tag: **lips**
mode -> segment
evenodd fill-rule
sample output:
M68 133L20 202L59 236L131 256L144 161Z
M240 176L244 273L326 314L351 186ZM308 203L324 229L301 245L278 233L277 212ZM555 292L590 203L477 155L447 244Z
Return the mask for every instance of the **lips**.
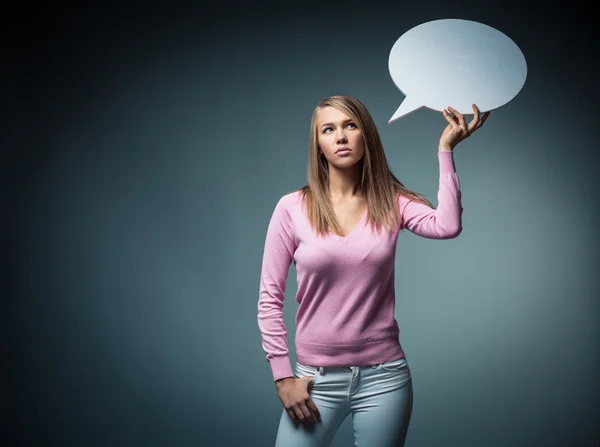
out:
M350 149L347 147L341 147L343 148L339 148L336 152L336 154L342 152L350 152Z

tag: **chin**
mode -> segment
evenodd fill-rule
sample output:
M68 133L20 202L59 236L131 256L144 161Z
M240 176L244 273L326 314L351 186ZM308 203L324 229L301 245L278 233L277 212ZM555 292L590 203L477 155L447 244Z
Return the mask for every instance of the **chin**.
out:
M351 168L357 165L360 161L361 160L352 159L350 160L345 161L347 162L339 163L331 163L337 168L342 169L347 168Z

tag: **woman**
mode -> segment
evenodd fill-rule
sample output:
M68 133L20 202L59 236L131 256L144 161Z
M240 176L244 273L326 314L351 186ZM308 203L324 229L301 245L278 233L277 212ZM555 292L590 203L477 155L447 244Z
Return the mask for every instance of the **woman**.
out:
M412 382L405 354L399 342L399 329L395 317L394 266L398 233L403 227L420 236L433 239L450 239L460 235L462 211L459 180L455 170L452 151L457 144L483 125L490 113L481 114L473 103L474 119L467 124L463 116L451 107L442 112L448 123L440 138L438 150L440 177L437 209L422 196L408 189L391 173L376 126L366 107L357 99L346 96L334 96L322 100L314 110L311 123L308 165L308 185L283 196L276 205L267 230L262 266L258 306L258 320L264 350L272 371L278 394L284 406L275 445L286 447L328 446L347 414L352 414L355 445L372 447L404 445L412 409ZM297 274L296 361L294 372L290 362L283 312L284 295L289 267L293 260Z

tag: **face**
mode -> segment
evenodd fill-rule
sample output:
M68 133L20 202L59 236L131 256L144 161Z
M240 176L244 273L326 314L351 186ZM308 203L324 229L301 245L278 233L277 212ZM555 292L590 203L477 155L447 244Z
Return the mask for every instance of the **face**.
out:
M329 106L320 110L317 119L317 124L318 142L320 149L325 156L329 163L339 168L343 168L352 166L362 158L364 154L364 144L362 134L355 121L339 110L333 107Z

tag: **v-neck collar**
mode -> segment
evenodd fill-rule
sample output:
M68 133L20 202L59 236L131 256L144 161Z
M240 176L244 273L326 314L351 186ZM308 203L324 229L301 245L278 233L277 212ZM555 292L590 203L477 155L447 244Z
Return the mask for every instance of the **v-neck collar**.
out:
M331 236L336 239L343 243L347 243L348 240L357 232L359 228L363 226L366 217L368 213L368 206L365 206L365 208L358 223L355 226L346 236L342 236L337 234L332 231L329 231L330 236Z

